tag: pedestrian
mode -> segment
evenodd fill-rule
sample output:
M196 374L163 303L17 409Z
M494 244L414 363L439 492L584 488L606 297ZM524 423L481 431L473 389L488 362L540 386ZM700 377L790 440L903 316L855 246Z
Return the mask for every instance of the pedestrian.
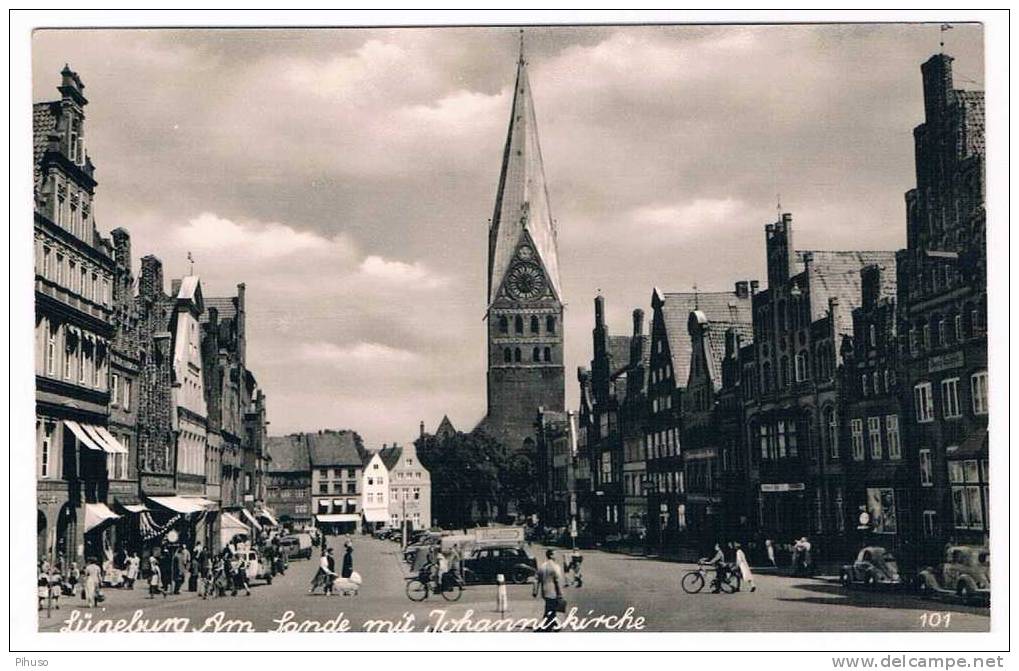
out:
M97 606L98 602L101 579L101 569L97 559L94 557L88 560L84 573L84 583L83 590L86 608L93 608Z
M43 561L38 563L38 579L37 583L38 609L42 610L46 601L50 595L50 583L48 573L48 567L47 563ZM59 604L55 607L59 608Z
M200 542L195 545L193 554L192 552L189 565L188 588L189 593L198 591L198 582L200 574L201 561L205 551Z
M462 580L462 557L459 545L455 543L452 548L450 559L450 569L457 578L458 580Z
M768 561L770 562L773 568L777 568L777 565L775 557L775 550L773 542L771 539L766 539L765 542Z
M805 575L810 575L812 571L812 546L808 538L805 536L801 539L802 547L802 555L803 571Z
M328 595L332 593L332 584L336 577L335 570L335 563L332 557L332 549L328 548L321 558L318 570L314 576L308 593L311 594L320 586L324 588L324 593Z
M125 588L133 590L134 588L134 584L138 577L140 566L140 560L136 552L132 551L128 554L126 561Z
M180 589L184 582L190 560L190 554L185 546L182 543L177 549L173 556L172 568L173 576L173 592L175 595L180 593Z
M235 556L234 561L234 583L232 596L236 596L239 589L244 588L246 596L250 596L251 592L247 574L248 564L246 557L239 556Z
M150 573L149 580L149 599L154 598L156 594L162 593L165 599L166 594L163 588L161 572L159 561L154 555L149 558L149 569Z
M745 554L739 542L734 544L735 548L735 562L741 574L742 581L750 585L750 592L756 591L755 581Z
M536 630L546 632L558 630L559 626L557 619L557 613L560 609L564 579L561 568L555 560L555 551L549 547L546 551L546 561L539 567L536 577L537 594L544 598L544 610L542 619Z
M345 550L343 560L342 562L341 577L346 578L350 578L353 572L353 548L352 543L348 540L345 544Z
M162 589L165 595L172 591L173 569L173 554L168 543L160 546L159 561L160 574L162 582Z
M215 577L213 568L214 564L213 560L212 553L205 549L202 554L199 569L200 578L199 593L203 599L207 599L214 589L214 579Z

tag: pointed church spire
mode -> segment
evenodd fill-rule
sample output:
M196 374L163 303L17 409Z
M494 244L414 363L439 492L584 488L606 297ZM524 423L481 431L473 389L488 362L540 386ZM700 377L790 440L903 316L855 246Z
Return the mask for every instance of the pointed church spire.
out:
M562 300L559 275L556 224L552 218L538 136L536 120L524 53L523 30L520 31L520 48L511 114L493 217L489 231L489 257L488 298L489 306L494 301L522 243L526 243L533 247L533 261L540 265L557 300Z

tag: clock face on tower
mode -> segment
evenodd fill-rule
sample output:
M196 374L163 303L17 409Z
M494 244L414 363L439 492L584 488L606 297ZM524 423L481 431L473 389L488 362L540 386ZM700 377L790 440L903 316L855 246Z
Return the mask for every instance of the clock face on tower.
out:
M520 263L512 269L507 279L507 289L510 295L517 299L532 299L541 296L545 290L545 278L539 267L532 263Z

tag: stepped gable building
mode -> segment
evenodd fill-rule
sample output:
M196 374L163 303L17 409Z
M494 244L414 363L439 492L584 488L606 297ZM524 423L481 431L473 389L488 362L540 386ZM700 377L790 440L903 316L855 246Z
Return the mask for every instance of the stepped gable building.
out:
M388 497L389 525L395 529L405 525L411 530L426 529L431 526L431 486L430 473L419 460L413 443L403 446L395 444L384 447L378 454L386 468L389 486Z
M535 455L535 414L539 407L556 411L565 410L565 384L563 362L563 298L559 266L556 222L552 218L527 70L522 48L517 68L512 109L489 237L487 306L487 415L478 426L509 450Z
M907 248L898 252L898 330L905 391L913 397L903 399L903 408L910 408L907 444L919 480L915 519L925 558L936 561L946 542L984 543L988 542L988 414L984 92L954 89L951 55L936 54L922 65L924 122L914 129L916 186L905 194L907 221Z
M104 544L103 533L118 517L109 507L110 467L116 480L130 478L123 466L128 452L109 430L111 344L115 335L112 291L116 267L111 244L99 236L94 216L95 170L85 146L85 85L67 65L61 72L60 99L33 104L34 239L35 267L36 408L38 549L41 555L61 553L69 562L100 553ZM130 425L116 429L119 436L130 430Z
M688 324L691 312L699 310L706 320L726 323L740 320L750 309L750 286L741 282L731 292L695 292L665 293L656 288L652 295L652 317L647 377L646 410L647 414L644 426L644 451L646 458L646 481L649 539L654 544L668 544L678 542L686 531L685 475L680 441L682 429L682 406L685 389L690 378L692 347Z
M874 288L877 300L895 294L894 253L882 251L796 251L793 246L792 216L787 213L766 228L768 288L753 295L754 364L752 387L756 393L745 404L749 478L755 484L760 532L770 539L793 538L805 535L818 540L822 554L837 558L852 550L844 533L846 506L844 458L826 446L832 439L832 427L823 419L839 409L838 367L842 364L841 339L852 334L852 311L861 305L862 289L861 269L872 264L880 269L878 286Z
M644 488L646 480L646 457L644 449L644 427L647 416L647 399L648 367L650 354L649 337L644 332L644 310L637 308L632 313L633 330L630 339L630 351L629 364L626 374L625 389L617 389L620 394L620 423L623 445L623 459L622 468L624 507L623 528L628 536L639 540L646 537L647 525L647 510Z
M680 499L684 501L688 543L703 552L710 548L714 542L737 529L745 528L747 520L726 510L726 504L734 501L729 485L735 484L728 476L741 444L742 424L736 420L737 404L732 402L721 403L726 398L721 392L728 374L739 373L732 363L738 343L752 341L752 320L749 302L749 281L741 281L736 283L736 293L726 311L714 310L715 316L711 318L699 307L688 314L687 324L690 346L689 376L681 400L682 425L680 442L686 492L680 492Z
M280 523L295 528L311 525L312 519L311 460L307 442L302 434L292 434L285 436L276 436L267 438L267 451L269 458L266 492L266 503L275 513Z

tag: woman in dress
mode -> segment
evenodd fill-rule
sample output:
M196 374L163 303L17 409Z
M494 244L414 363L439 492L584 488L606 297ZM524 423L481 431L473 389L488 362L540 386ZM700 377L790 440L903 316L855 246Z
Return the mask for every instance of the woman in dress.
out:
M156 594L162 593L165 599L166 594L162 586L162 581L161 570L158 559L153 555L149 560L150 577L149 578L149 595L147 598L153 599Z
M735 559L742 578L742 581L750 585L750 592L756 591L755 581L745 554L740 544L735 542Z
M125 588L133 590L134 588L134 584L138 577L140 562L136 552L132 551L128 556L126 560L126 567Z
M101 569L96 558L91 558L86 565L84 572L84 595L86 607L91 608L96 607L101 578Z

